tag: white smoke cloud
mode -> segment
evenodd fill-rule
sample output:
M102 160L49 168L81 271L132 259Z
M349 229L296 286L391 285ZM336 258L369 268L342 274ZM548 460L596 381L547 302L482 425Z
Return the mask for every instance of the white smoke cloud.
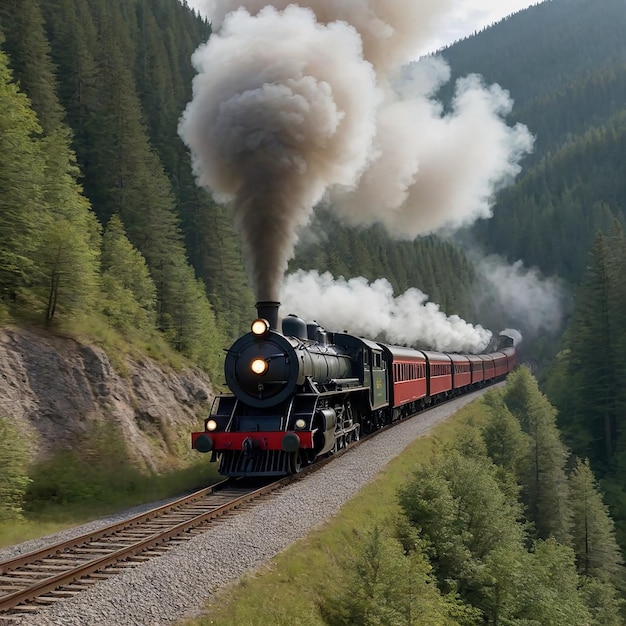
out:
M556 332L561 328L567 303L568 293L563 283L558 279L543 276L538 268L526 268L521 259L510 265L497 255L489 255L488 257L475 260L478 272L488 281L491 293L495 293L500 305L506 312L510 320L526 332L535 333L541 331Z
M328 187L335 184L354 185L368 162L380 96L373 69L362 57L361 39L356 31L343 21L320 25L310 10L290 5L282 13L271 7L264 8L254 17L242 9L226 15L219 31L194 53L192 60L198 72L193 83L193 101L186 107L178 131L192 151L194 170L199 184L210 189L217 201L233 201L244 243L244 248L258 300L277 300L279 284L295 246L298 228L308 222L313 208L320 200Z
M210 190L218 201L233 202L256 295L259 300L280 300L280 282L297 242L299 229L309 222L314 206L324 197L331 199L336 216L351 224L382 223L394 237L409 238L447 226L458 226L489 215L493 191L517 174L519 158L532 147L532 138L524 126L508 127L503 120L512 105L507 93L497 86L486 87L476 76L458 81L451 113L445 113L433 95L450 73L443 61L426 61L415 66L411 82L394 87L392 78L415 54L453 4L451 0L302 0L297 7L286 0L240 0L206 0L204 7L215 32L194 54L193 62L198 72L193 84L193 100L186 108L179 126L179 133L191 150L198 183Z
M494 190L513 180L520 169L519 159L532 149L533 139L525 126L508 127L503 118L511 110L512 102L507 93L496 85L486 88L477 75L458 80L451 113L443 115L441 105L430 96L449 77L449 70L443 60L431 58L414 65L411 80L403 86L401 93L389 96L379 110L378 131L374 144L376 157L355 188L347 192L337 188L332 195L333 205L339 217L352 224L382 223L393 237L412 240L419 235L436 231L444 227L459 227L490 216Z
M363 42L364 56L383 75L391 68L408 62L416 58L422 52L422 44L435 34L445 16L455 5L454 0L422 0L409 2L402 0L298 0L297 4L313 11L319 24L328 24L334 22L344 22L353 26L359 34ZM220 30L227 15L237 7L243 7L252 15L257 15L267 4L283 11L294 0L240 0L236 2L229 0L204 0L201 5L202 11L208 18L215 30Z
M346 330L352 334L378 338L392 344L411 345L419 344L432 349L445 351L479 353L487 347L492 336L491 332L479 326L473 326L455 315L448 316L440 310L439 305L428 301L428 296L417 289L411 289L394 298L392 285L384 278L370 283L364 278L336 279L329 273L298 271L285 277L281 292L283 314L292 313L306 317L307 321L314 320L329 330L340 331Z
M420 11L418 25L421 29L419 54L428 54L495 23L510 14L538 3L537 0L482 0L447 0L440 2L416 2L400 7L406 14L407 8ZM229 0L221 4L208 0L186 0L189 6L197 10L203 15L215 20L213 24L216 29L221 17L229 10ZM266 2L257 2L259 6Z

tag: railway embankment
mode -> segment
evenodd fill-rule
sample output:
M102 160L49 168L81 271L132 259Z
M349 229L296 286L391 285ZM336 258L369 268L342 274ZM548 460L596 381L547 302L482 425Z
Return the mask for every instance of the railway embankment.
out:
M116 355L114 364L102 348L65 337L37 331L3 327L0 331L0 417L11 420L26 437L34 460L46 459L60 450L83 446L91 431L103 426L113 428L119 433L138 467L157 472L166 470L176 457L187 453L187 434L196 426L199 416L209 408L213 393L211 382L206 374L197 368L188 367L176 370L145 356Z

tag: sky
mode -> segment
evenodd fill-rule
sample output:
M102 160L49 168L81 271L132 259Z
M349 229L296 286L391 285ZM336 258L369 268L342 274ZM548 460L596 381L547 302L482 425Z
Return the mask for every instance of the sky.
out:
M540 0L456 0L452 3L454 7L441 16L437 35L428 41L424 42L423 54L434 51L472 34L477 31L504 18L508 15L536 4ZM187 0L188 4L202 13L207 0ZM420 0L408 0L417 3ZM238 3L233 2L233 7Z
M459 0L455 3L455 8L442 18L440 32L430 45L431 51L450 44L500 20L513 13L538 3L538 0Z

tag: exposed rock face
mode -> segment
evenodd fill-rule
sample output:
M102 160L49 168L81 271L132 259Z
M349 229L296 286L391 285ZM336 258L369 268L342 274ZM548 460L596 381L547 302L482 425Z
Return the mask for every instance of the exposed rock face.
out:
M37 456L42 457L55 450L74 446L96 422L116 424L124 436L129 450L141 464L156 470L166 469L175 457L190 447L190 433L198 424L198 418L208 412L213 393L209 378L201 370L189 369L179 372L167 370L148 358L136 361L127 358L125 364L128 374L121 377L113 368L106 353L98 347L81 344L72 339L32 332L20 329L0 328L0 415L14 420L32 439Z

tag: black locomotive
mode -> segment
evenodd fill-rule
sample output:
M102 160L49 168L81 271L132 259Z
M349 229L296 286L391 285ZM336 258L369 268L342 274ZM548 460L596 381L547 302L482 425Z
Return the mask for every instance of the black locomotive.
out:
M362 433L368 433L416 412L431 404L503 378L517 363L516 349L510 344L498 352L479 356L429 352L379 343L345 333L327 332L315 322L307 323L292 314L282 320L282 332L277 331L279 302L261 302L257 304L258 318L251 324L251 331L238 339L227 352L225 362L226 381L231 393L217 396L203 431L192 433L192 447L220 461L220 473L226 476L284 475L298 472L303 465L310 464L318 457L337 450L358 439Z

